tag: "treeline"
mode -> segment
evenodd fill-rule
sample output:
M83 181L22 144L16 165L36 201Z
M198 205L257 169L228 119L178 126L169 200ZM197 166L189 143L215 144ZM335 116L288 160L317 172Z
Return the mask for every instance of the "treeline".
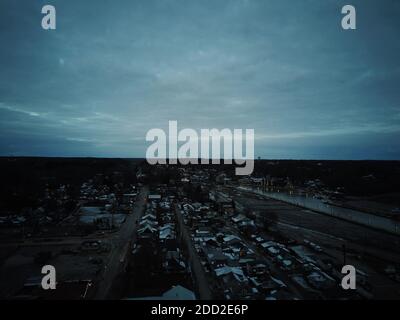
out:
M85 181L92 178L97 174L111 175L115 172L121 172L125 181L134 183L136 180L136 173L137 165L143 160L129 159L78 158L41 158L20 157L16 158L0 158L0 190L1 194L0 209L9 209L14 210L19 208L35 206L37 201L43 194L46 185L55 186L62 184L69 184L73 189L77 189Z
M343 187L346 194L361 196L368 196L389 193L400 192L400 161L329 161L285 160L275 161L261 160L256 162L255 167L255 175L262 176L268 175L284 178L288 177L296 184L301 184L307 181L319 179L326 185L331 188Z

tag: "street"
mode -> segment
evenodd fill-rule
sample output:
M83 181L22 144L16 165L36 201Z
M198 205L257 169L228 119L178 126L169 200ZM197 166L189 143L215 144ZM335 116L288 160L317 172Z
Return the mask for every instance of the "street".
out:
M127 245L132 241L134 241L137 227L136 221L142 216L145 207L145 203L148 193L148 187L143 187L135 203L132 214L128 216L125 222L117 233L114 234L110 240L112 244L112 252L102 274L102 279L98 282L95 298L97 300L106 299L110 293L114 280L123 270L125 259L125 257L129 251L130 245Z

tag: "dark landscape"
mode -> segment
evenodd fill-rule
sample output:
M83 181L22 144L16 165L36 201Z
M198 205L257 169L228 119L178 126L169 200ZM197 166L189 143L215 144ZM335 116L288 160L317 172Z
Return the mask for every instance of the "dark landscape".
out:
M400 295L400 183L400 161L333 161L257 160L253 175L245 177L235 176L233 165L164 165L150 166L142 159L4 157L0 159L1 176L0 231L0 296L4 299L282 299L399 299ZM340 286L341 267L347 263L357 268L357 290L344 291ZM54 265L57 271L57 290L42 290L40 268L45 264Z

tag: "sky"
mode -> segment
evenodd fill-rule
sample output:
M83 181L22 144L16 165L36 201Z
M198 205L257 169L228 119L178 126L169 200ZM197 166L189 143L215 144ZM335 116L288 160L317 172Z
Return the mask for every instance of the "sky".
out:
M255 129L255 157L273 159L400 159L400 2L396 0L304 0L300 1L286 0L75 0L0 0L0 156L17 156L144 157L149 143L145 141L146 133L153 128L168 129L168 120L177 120L179 128ZM54 5L57 13L57 30L44 30L41 26L41 7L46 4ZM347 4L355 5L357 15L357 30L341 29L341 7Z

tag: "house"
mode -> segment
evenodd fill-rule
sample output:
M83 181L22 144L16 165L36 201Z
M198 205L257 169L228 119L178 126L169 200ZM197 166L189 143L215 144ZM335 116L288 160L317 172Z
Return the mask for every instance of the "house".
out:
M164 300L195 300L195 296L193 292L179 285L177 285L172 288L163 294L162 296Z
M156 215L155 215L151 213L148 213L145 215L140 219L145 220L147 219L148 220L155 220L157 219Z
M217 266L225 265L229 258L228 256L224 254L221 250L212 248L203 248L203 251L210 265L219 267Z
M214 270L217 277L220 277L225 276L230 274L233 275L234 278L240 282L244 282L247 279L244 274L242 268L238 267L230 267L225 265L225 266L218 268Z
M149 194L148 196L148 200L153 201L160 201L162 197L160 196L162 195L156 194Z
M165 292L160 296L154 296L138 298L129 298L126 300L195 300L196 298L194 292L185 288L185 287L178 285L177 286L173 286L172 288Z
M168 201L164 201L160 203L160 208L164 211L169 211L170 209L170 203Z
M321 271L313 271L306 277L311 286L317 289L327 289L335 285L335 280L325 273Z
M267 250L267 252L272 256L277 256L279 253L280 252L278 248L274 247L270 246L272 247L268 247Z
M149 219L143 219L139 222L139 226L150 225L155 228L157 227L158 223L157 221Z
M203 236L202 237L206 236L210 236L212 232L210 231L212 231L210 227L200 226L199 226L195 232L197 237Z
M142 237L152 236L156 233L158 229L156 228L155 228L149 224L145 224L143 227L138 230L138 235Z
M242 214L238 214L240 215L235 215L237 216L232 217L232 221L235 223L238 223L246 219L248 219Z
M223 240L224 242L230 244L228 243L233 243L239 241L240 243L241 239L240 238L234 235L228 235L224 237Z
M176 237L174 229L174 227L170 225L168 225L161 228L160 227L159 234L159 238L160 240L173 239Z

